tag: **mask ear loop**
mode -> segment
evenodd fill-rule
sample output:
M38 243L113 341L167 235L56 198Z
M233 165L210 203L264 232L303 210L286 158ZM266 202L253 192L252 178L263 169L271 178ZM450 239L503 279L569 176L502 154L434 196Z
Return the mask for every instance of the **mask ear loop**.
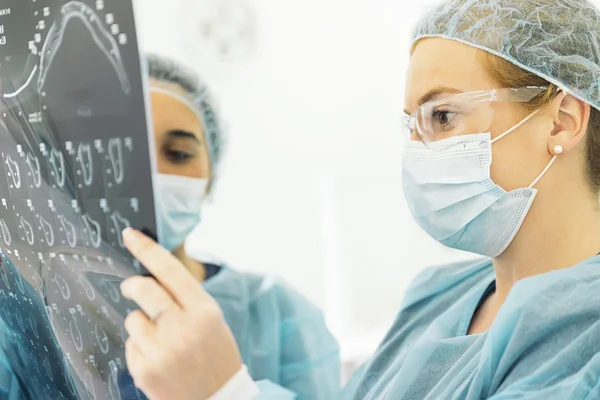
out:
M533 188L539 181L547 172L556 160L557 158L564 150L563 146L559 145L556 145L553 150L554 150L554 154L552 158L548 164L544 169L538 176L529 186L529 188ZM563 96L563 100L568 94L567 89L563 87L559 87L559 89L558 94L562 93L564 97Z
M559 86L558 88L558 92L559 94L561 93L566 97L568 94L568 90L567 88L563 86Z
M556 145L554 149L554 155L551 160L545 168L538 176L529 186L529 188L533 188L546 173L555 161L559 155L563 152L563 147L560 145Z
M520 122L505 132L493 139L492 139L491 143L494 143L504 137L511 133L520 127L528 121L535 115L539 112L539 109L533 112L528 116Z

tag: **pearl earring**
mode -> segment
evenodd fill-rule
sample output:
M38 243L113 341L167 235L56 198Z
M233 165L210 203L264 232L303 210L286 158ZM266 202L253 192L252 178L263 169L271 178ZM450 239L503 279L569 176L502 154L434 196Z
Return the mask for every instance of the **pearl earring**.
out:
M559 145L557 145L554 147L554 151L555 155L559 155L564 151L563 146Z

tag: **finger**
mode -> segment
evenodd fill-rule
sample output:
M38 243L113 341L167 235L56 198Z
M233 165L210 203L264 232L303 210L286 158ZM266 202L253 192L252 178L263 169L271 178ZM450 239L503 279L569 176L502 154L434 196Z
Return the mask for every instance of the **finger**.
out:
M141 310L133 310L127 317L124 322L125 329L129 335L128 341L134 341L143 354L148 355L152 353L153 349L156 349L158 345L157 334L157 328L147 316Z
M121 291L124 297L137 303L151 321L156 321L157 317L166 312L175 312L180 309L178 304L174 300L158 282L154 279L149 277L133 276L121 283Z
M136 342L132 339L128 339L125 344L125 353L127 368L130 374L134 381L134 385L139 388L140 383L139 378L144 367L149 361L148 361Z
M125 343L125 353L127 365L130 372L140 365L143 365L145 362L145 358L141 350L133 338L128 338Z
M166 289L174 300L185 308L197 306L199 302L210 299L210 297L202 287L176 257L155 242L139 232L131 228L128 228L123 231L123 236L124 242L127 248Z

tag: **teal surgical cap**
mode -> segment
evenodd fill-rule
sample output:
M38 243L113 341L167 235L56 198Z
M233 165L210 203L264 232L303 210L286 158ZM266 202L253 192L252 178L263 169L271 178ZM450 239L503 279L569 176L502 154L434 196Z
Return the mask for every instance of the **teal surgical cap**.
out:
M422 38L436 37L450 39L491 53L543 78L583 101L600 110L600 12L597 7L584 0L446 0L423 15L414 33L413 44Z

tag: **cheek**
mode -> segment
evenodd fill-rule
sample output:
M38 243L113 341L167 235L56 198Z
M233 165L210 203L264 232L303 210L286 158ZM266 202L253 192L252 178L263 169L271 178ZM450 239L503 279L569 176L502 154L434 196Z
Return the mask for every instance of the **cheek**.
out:
M188 174L187 176L199 178L208 179L210 174L209 169L208 163L200 157L196 157L188 163L185 167Z
M169 173L170 163L166 158L159 147L155 151L156 155L157 169L159 173L165 174Z
M537 177L543 170L551 158L547 150L547 144L539 139L532 131L516 130L496 142L492 146L492 155L491 176L493 181L502 188L507 191L528 187Z

